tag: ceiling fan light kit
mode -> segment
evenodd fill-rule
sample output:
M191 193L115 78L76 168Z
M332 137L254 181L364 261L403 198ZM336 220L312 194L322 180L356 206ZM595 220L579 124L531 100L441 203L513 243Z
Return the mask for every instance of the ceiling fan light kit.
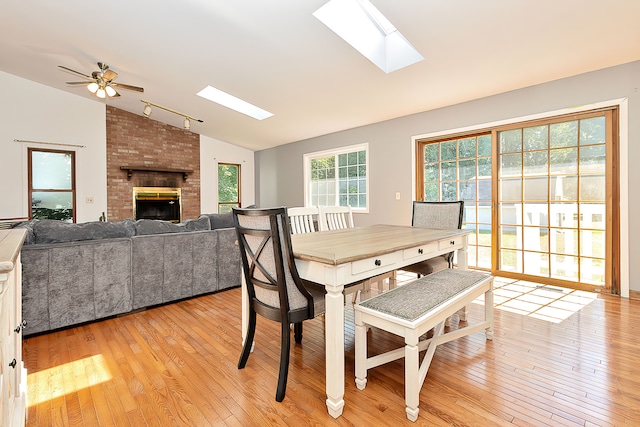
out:
M116 72L110 69L108 65L101 62L96 63L100 69L94 72L90 75L85 74L61 65L58 67L64 70L87 79L86 81L76 82L66 82L70 85L86 85L88 90L99 98L104 99L107 97L116 97L120 96L116 89L117 88L140 92L144 92L144 88L120 83L113 81L119 76Z

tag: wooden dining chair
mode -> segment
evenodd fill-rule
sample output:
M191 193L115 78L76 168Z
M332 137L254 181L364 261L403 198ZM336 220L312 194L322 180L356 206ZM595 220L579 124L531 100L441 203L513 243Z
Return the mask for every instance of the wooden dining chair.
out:
M318 221L320 231L335 230L350 228L354 228L353 214L351 206L325 206L319 205L319 217ZM378 293L383 292L385 280L389 280L389 289L395 287L397 274L394 270L371 278L345 289L345 294L350 293L354 293L354 303L358 295L365 299L371 296L371 284L377 284Z
M318 222L320 231L344 229L354 227L353 215L351 206L323 206L321 205L318 207L319 211L319 218Z
M413 201L412 226L437 229L460 229L462 225L464 206L464 201L438 202L429 202ZM453 259L454 253L451 252L402 268L406 271L417 273L419 278L422 275L427 275L453 266Z
M311 207L288 207L287 210L290 222L292 234L299 234L319 231L317 226L319 215L319 210L317 206Z
M286 208L256 209L247 209L233 208L233 216L242 260L242 264L249 300L249 315L247 332L237 369L243 369L248 361L255 334L257 314L281 324L280 364L276 394L276 401L281 402L285 396L289 362L290 346L290 324L294 325L295 342L300 343L302 339L302 322L324 313L325 309L325 291L323 287L302 280L299 276L294 260L291 242L291 233Z

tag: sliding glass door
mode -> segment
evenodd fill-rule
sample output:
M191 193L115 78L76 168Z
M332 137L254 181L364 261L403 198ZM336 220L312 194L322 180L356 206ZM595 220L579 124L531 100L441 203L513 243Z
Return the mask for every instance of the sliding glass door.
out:
M617 185L613 171L617 164L615 136L615 110L604 110L488 129L484 132L435 140L417 141L418 156L417 199L429 201L465 200L463 228L471 230L469 237L469 265L505 276L575 287L611 287L615 280L617 213Z

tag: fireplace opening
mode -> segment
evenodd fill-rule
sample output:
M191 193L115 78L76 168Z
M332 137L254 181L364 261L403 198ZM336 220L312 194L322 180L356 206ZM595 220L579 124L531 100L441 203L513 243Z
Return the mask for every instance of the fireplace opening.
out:
M181 188L157 187L133 187L134 217L135 220L142 219L153 219L170 221L176 223L181 222Z

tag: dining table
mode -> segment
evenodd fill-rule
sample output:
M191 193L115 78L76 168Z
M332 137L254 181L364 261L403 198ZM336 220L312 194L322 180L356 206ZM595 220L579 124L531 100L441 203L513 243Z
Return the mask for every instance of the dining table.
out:
M335 418L341 416L344 408L345 374L345 337L344 330L345 304L344 291L345 285L364 280L422 261L457 250L457 269L467 269L467 237L471 230L447 230L398 225L381 224L337 230L292 235L291 239L295 262L300 278L324 285L326 290L325 304L326 403L329 414ZM247 331L249 309L247 292L243 280L242 317L242 331L243 342Z

